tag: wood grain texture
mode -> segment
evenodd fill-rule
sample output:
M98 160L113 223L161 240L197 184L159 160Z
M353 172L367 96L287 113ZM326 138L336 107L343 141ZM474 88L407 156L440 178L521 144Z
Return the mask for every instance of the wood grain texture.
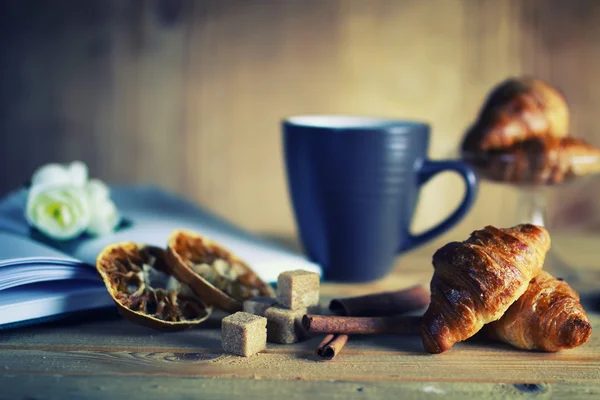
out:
M482 346L461 351L436 359L417 351L354 353L349 348L329 363L318 361L314 355L294 352L287 354L263 352L248 359L233 355L197 352L184 353L133 351L71 351L8 350L2 351L2 363L5 373L79 374L92 375L205 377L220 378L253 378L259 376L267 379L302 380L384 381L408 381L510 383L524 382L533 383L558 383L563 382L596 384L600 378L600 356L595 353L563 354L553 357L543 354L538 357L526 356L501 349L494 351Z
M325 384L317 381L276 381L260 379L220 379L163 377L159 376L148 377L144 376L122 378L113 376L47 375L30 374L16 375L7 374L0 376L0 383L3 387L0 399L12 400L21 398L23 392L22 388L36 388L35 393L43 393L43 398L61 400L67 397L92 399L123 398L133 399L138 398L148 400L169 398L188 399L205 398L262 400L266 397L284 397L290 399L322 398L329 399L397 398L400 394L406 399L428 399L432 398L461 399L468 397L484 399L529 398L541 399L552 398L587 399L600 394L597 388L583 384L527 384L477 383L465 384L442 382L355 382L336 381Z
M294 380L401 381L435 382L540 383L578 382L591 385L597 384L600 378L600 340L594 334L589 342L578 348L557 353L541 353L516 350L507 345L474 339L458 344L448 353L436 356L424 353L419 337L385 335L353 337L340 355L330 362L319 362L313 350L322 337L316 336L309 340L292 345L269 344L267 349L254 357L246 358L224 354L220 348L219 329L196 329L184 332L164 334L133 325L127 321L120 319L112 322L95 322L68 325L60 327L34 328L0 334L0 367L5 374L82 374L89 375L209 377L218 378L254 378ZM589 317L595 331L600 330L600 317L593 312Z
M0 44L4 50L0 70L0 194L24 184L36 167L45 162L81 159L89 163L92 175L113 182L151 182L183 194L246 228L259 232L294 235L294 223L286 187L279 127L282 117L304 113L345 113L378 115L427 120L434 126L430 154L435 159L454 157L460 139L492 85L510 75L533 74L549 80L563 90L573 109L573 134L600 145L595 113L600 102L600 82L595 75L600 65L598 16L600 4L593 1L532 0L528 1L406 0L261 1L73 0L6 0L0 6ZM600 182L596 180L555 192L550 212L555 226L600 229ZM503 226L513 223L512 216L518 197L514 190L484 182L475 208L457 228L434 243L440 244L488 224ZM413 225L416 232L436 223L458 203L463 190L458 178L449 174L425 185Z

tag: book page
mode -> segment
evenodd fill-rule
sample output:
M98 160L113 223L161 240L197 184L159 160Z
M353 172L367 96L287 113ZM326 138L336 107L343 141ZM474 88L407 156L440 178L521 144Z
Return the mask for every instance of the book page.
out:
M6 232L0 232L0 267L7 264L12 264L26 262L30 261L35 262L48 260L49 262L56 261L60 263L73 264L82 264L80 261L57 250L48 246L39 243L25 237Z
M40 318L59 315L80 310L89 310L101 308L114 308L114 302L103 286L92 282L71 280L67 281L41 282L0 291L0 328L4 328L3 325Z

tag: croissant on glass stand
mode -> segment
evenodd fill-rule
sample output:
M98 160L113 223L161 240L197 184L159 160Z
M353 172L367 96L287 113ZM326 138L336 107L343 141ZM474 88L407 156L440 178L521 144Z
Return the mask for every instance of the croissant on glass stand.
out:
M461 148L463 158L478 168L483 175L489 179L508 182L534 184L556 184L570 178L600 172L600 150L582 140L569 137L569 108L563 95L557 90L539 79L523 78L511 78L502 82L491 92L479 113L478 118L465 135Z
M523 78L510 78L500 83L489 95L480 112L476 122L467 133L463 146L463 150L474 152L480 152L494 149L510 147L516 143L527 139L551 136L556 137L566 137L569 130L569 110L564 96L554 88L539 79Z
M550 247L550 238L546 229L529 224L525 224L506 229L500 229L490 226L472 233L466 241L449 243L438 250L433 257L434 274L430 285L431 293L430 303L423 317L421 332L422 339L425 350L431 353L441 353L452 347L454 343L467 339L475 334L486 324L500 319L507 310L526 290L532 278L539 274L542 268L546 254Z
M583 140L569 137L558 138L554 137L539 137L518 142L503 150L490 150L475 163L484 170L488 178L495 181L514 182L525 182L539 184L552 184L559 183L569 178L600 172L600 151Z
M552 276L543 270L539 275L532 279L525 293L512 304L501 319L490 324L486 328L489 335L521 349L549 351L553 352L578 346L586 342L591 335L592 329L584 309L579 301L579 295L565 282Z

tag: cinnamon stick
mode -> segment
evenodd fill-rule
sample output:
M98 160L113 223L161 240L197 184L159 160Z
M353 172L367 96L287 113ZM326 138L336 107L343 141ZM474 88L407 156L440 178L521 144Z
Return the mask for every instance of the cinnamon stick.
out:
M429 305L429 293L421 284L405 289L371 294L362 296L334 299L330 302L329 309L336 314L357 317L367 317L388 316L416 310ZM340 352L349 339L347 333L324 332L328 333L316 349L316 353L321 359L331 360ZM361 320L357 327L355 321L353 329L363 330L369 324L380 324L377 329L383 329L388 324L395 324L395 329L402 331L418 331L418 322L410 320L394 321L372 321L366 322ZM342 326L342 330L348 330L349 326ZM386 329L391 329L388 325Z
M351 317L314 315L308 314L303 316L302 323L305 330L310 333L347 334L418 334L420 331L422 317L418 316L399 316L377 317Z
M334 358L341 350L344 346L348 340L348 335L342 334L338 335L334 334L328 334L319 345L316 350L316 354L322 359L326 360L330 360Z
M358 317L371 317L395 315L420 309L428 305L430 300L430 294L422 285L417 285L406 289L377 293L361 296L337 299L331 300L329 308L335 314Z

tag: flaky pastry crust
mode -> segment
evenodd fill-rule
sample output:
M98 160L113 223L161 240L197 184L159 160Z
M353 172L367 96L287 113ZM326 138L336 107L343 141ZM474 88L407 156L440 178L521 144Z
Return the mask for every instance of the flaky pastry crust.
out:
M541 271L546 254L550 247L550 237L545 228L529 224L525 224L506 229L499 229L492 226L476 231L464 242L451 242L439 249L433 256L434 274L431 283L431 302L423 317L422 332L422 339L425 350L431 353L440 353L449 349L457 342L467 339L475 334L486 324L500 319L509 307L525 292L531 279Z
M491 336L522 349L547 351L552 352L575 347L587 342L591 335L592 328L585 311L579 300L579 295L564 281L555 278L547 272L543 271L532 279L526 291L518 300L513 303L500 320L490 324L487 329Z

